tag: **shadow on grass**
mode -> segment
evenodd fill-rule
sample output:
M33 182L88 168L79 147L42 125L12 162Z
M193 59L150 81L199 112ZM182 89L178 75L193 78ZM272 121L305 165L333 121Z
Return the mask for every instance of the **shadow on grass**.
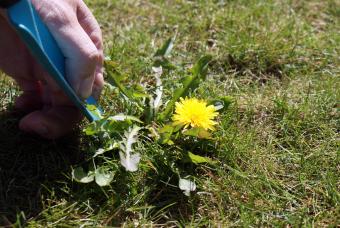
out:
M52 182L62 178L62 174L66 172L70 172L70 165L75 164L83 159L80 152L79 145L79 138L77 132L69 136L57 141L47 141L40 138L23 133L18 129L19 115L14 113L7 112L5 113L0 113L0 226L6 226L16 221L18 213L23 213L28 219L38 214L42 208L41 191L45 182Z
M152 205L154 208L145 214L146 218L158 223L173 225L173 223L167 223L165 215L170 216L172 221L186 220L192 216L195 202L190 202L176 186L178 182L177 178L171 178L170 183L173 187L167 186L169 170L163 169L163 175L152 172L141 178L137 186L132 187L121 183L134 182L134 178L124 174L116 177L116 181L112 185L114 197L109 199L103 198L102 190L94 183L86 188L81 184L72 184L72 181L66 180L65 174L71 174L71 166L85 162L85 156L79 134L75 133L57 141L48 141L22 132L17 128L21 116L15 113L0 113L0 226L10 226L18 221L23 225L28 220L39 218L46 209L46 196L50 197L47 189L56 189L56 200L65 196L63 192L58 190L63 182L72 190L72 196L66 194L67 198L73 202L81 202L90 201L95 213L99 213L103 207L108 209L113 215L101 222L107 225L119 226L125 222L127 218L134 219L139 209L130 208L136 197L140 194L144 195L144 199L139 206ZM158 179L163 179L165 183L160 183ZM137 195L131 194L131 190L135 191ZM144 188L149 190L142 194ZM22 213L26 218L21 218Z

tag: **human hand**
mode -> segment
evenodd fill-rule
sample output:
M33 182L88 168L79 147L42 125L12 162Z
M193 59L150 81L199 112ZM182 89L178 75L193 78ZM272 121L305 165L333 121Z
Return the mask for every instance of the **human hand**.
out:
M56 138L63 135L73 129L76 124L81 120L81 114L73 105L51 78L33 58L5 18L0 15L0 67L4 72L13 77L23 91L23 93L16 101L16 108L30 112L20 122L19 127L24 131L36 133L46 138ZM61 48L66 60L66 77L78 95L85 98L92 94L96 97L98 97L103 86L103 75L102 71L103 61L103 49L101 32L98 24L93 16L82 0L31 0L34 6Z

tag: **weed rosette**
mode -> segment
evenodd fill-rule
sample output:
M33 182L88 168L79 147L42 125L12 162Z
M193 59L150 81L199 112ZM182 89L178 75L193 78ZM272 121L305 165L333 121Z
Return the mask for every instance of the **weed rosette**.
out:
M218 130L218 119L220 114L227 110L232 101L231 97L221 97L208 100L194 97L195 91L206 78L208 67L212 59L209 55L201 57L190 69L185 71L184 75L178 83L164 85L162 79L170 77L177 67L170 62L169 57L175 39L170 39L155 54L151 72L153 78L144 83L128 87L124 85L124 81L127 77L121 73L118 66L112 61L107 58L106 65L106 72L109 80L106 89L109 93L115 93L116 97L114 110L122 110L120 114L106 114L96 113L92 106L87 107L101 119L88 125L83 132L89 137L91 157L80 166L73 169L72 174L73 179L84 184L93 182L102 187L108 186L119 176L141 172L148 173L152 171L160 175L166 174L171 178L177 178L178 187L187 197L198 188L198 174L194 168L201 165L214 167L219 164L213 159L218 144L213 136Z

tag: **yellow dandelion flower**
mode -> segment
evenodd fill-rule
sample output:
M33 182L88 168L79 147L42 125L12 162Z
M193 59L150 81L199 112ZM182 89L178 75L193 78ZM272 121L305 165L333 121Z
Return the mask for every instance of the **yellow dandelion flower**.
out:
M190 126L193 127L197 127L202 128L206 130L214 130L214 125L218 124L213 120L218 114L215 107L212 105L208 106L205 101L194 98L184 98L186 99L180 98L180 102L176 102L175 113L173 117L173 120L176 125L183 125L186 127Z

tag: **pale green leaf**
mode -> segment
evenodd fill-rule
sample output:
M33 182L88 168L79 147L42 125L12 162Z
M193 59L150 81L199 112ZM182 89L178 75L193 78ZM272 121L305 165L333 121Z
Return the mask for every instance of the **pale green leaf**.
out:
M72 175L73 179L77 181L77 182L84 183L89 183L93 181L94 181L94 173L91 171L87 173L86 173L82 167L78 167L72 170Z
M105 169L101 167L97 169L96 168L95 175L95 181L98 185L103 187L104 186L108 186L112 181L114 177L113 173L105 170Z
M195 182L192 181L188 179L182 179L182 177L179 181L179 187L183 192L186 196L190 196L191 192L196 190L196 186Z
M133 172L137 171L139 162L140 162L141 156L139 153L134 153L133 146L137 141L139 130L140 132L141 128L137 126L135 126L124 133L125 137L125 138L121 144L120 146L121 150L119 154L122 166L128 171Z
M213 162L210 158L197 155L194 154L190 152L188 152L188 157L190 158L191 162L195 164L199 164L204 163L213 164Z

